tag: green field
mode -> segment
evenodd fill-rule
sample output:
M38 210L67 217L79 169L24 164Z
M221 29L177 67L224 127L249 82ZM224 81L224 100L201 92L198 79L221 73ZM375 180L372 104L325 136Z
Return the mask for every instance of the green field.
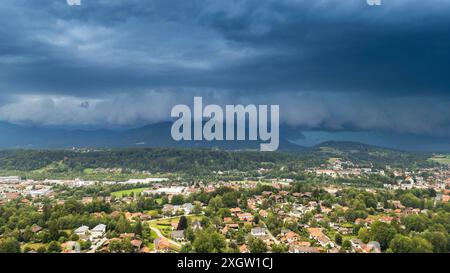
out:
M80 172L72 170L58 170L54 168L49 167L45 167L40 169L28 171L13 170L7 169L0 169L0 176L19 176L25 179L43 180L48 179L59 179L66 180L64 179L72 180L78 178L82 180L105 181L125 181L131 179L141 179L148 178L148 174L144 174L136 173L138 174L120 173L96 173L91 169L87 168Z
M339 155L343 153L339 150L333 147L320 147L320 152L323 153L327 153L337 155Z
M121 198L124 194L129 196L130 195L132 194L137 195L141 194L144 190L149 189L148 187L141 187L143 188L139 188L124 190L113 192L112 191L111 195L118 198Z
M147 214L151 216L155 216L158 215L158 210L154 209L156 210L150 210L146 211Z
M168 238L170 238L170 234L172 230L171 222L178 222L181 216L176 216L174 217L157 219L155 220L150 220L149 223L150 226L159 229L164 236ZM200 215L189 215L186 217L192 221L200 220L204 216Z
M165 219L160 219L156 221L152 221L149 223L151 227L157 228L162 234L164 236L168 238L170 238L170 234L172 230L171 222L173 221L177 221L179 220Z
M433 161L444 165L450 165L450 155L446 154L447 155L435 155L432 157L427 160Z
M40 243L29 243L22 245L21 250L22 248L22 251L27 247L35 251L36 251L41 247L42 247L46 248L47 246L46 244Z
M154 250L154 241L157 237L158 239L158 237L155 231L151 230L150 229L150 233L151 239L148 245L148 247L152 250Z
M330 158L329 157L327 161L329 164L333 164L338 160L340 160L340 158L335 157L331 157Z

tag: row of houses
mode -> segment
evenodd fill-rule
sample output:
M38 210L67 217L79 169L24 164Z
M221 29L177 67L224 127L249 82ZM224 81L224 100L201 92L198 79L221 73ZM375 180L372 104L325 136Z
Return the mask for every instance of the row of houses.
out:
M91 229L87 226L83 225L78 228L74 230L74 234L78 235L80 239L93 241L95 239L104 237L104 236L106 232L106 225L102 224L98 224L98 225Z
M179 205L165 204L162 209L162 212L165 214L170 214L174 215L178 212L182 210L184 214L190 214L192 213L194 209L194 205L190 203L186 203L182 205Z

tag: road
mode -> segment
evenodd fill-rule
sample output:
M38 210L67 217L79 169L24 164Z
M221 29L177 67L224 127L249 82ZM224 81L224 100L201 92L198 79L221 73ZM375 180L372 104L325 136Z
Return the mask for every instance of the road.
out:
M166 238L170 243L177 246L177 247L181 248L181 244L166 237L162 234L160 230L154 227L150 226L151 230L152 230L156 233L158 237Z
M174 245L179 248L181 248L182 245L179 243L171 239L164 236L159 229L150 225L151 222L155 222L159 220L160 219L155 219L147 221L147 223L150 227L157 235L159 237L160 237L164 238L168 240L170 244ZM166 220L169 219L177 219L181 217L179 216L174 216L170 217L167 217L161 218ZM203 215L203 213L201 214L192 214L188 216L196 216ZM187 216L189 215L184 215Z
M266 229L266 231L269 236L276 244L280 244L279 240L275 238L268 228L267 229L267 225L262 221L261 221L264 225Z

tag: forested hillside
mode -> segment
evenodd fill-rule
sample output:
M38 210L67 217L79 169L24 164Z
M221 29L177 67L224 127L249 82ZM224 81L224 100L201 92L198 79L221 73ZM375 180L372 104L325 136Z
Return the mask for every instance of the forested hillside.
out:
M192 171L198 169L204 171L233 170L251 171L266 166L274 166L281 165L293 168L300 168L317 167L326 162L331 157L337 157L348 160L360 165L371 165L375 167L383 167L387 165L394 167L411 167L436 165L437 163L427 160L431 154L402 152L354 143L329 142L321 144L307 151L292 153L278 152L229 151L205 149L172 149L158 148L136 149L86 150L6 150L0 151L0 170L32 171L50 167L54 169L60 168L64 170L81 171L87 168L123 168L156 172Z

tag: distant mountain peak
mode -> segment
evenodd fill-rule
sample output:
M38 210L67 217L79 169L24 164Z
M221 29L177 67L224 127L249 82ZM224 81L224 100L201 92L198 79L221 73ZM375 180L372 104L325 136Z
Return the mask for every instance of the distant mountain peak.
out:
M32 127L0 122L0 148L6 149L15 148L70 148L75 147L98 148L115 148L148 147L179 148L215 148L227 150L254 150L259 149L260 141L174 141L171 136L170 131L172 122L163 122L151 124L136 128L119 131L102 129L96 130L85 130L79 129L75 130L63 129ZM306 148L291 142L281 134L279 150L288 151L296 151L305 150ZM282 127L281 132L287 135L294 135L293 130L289 128Z

